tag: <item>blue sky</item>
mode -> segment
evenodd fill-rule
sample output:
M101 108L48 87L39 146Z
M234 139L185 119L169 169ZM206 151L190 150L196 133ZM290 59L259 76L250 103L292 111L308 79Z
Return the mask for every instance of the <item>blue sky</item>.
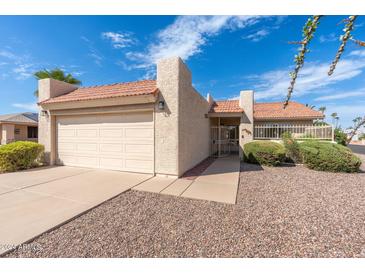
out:
M20 112L34 109L36 100L33 95L37 84L32 73L40 69L59 67L79 78L85 86L137 80L155 77L155 62L160 58L176 55L181 56L193 72L193 84L204 97L208 91L216 99L227 99L237 97L240 90L251 89L255 90L256 101L281 101L285 98L289 80L289 73L293 66L293 58L298 46L287 41L299 41L301 37L301 30L308 16L274 16L270 17L232 16L193 17L181 16L0 16L0 90L1 94L0 113ZM300 73L294 93L293 100L314 105L327 107L327 117L333 112L338 112L342 127L350 126L354 117L365 114L365 49L350 42L335 72L331 77L327 76L329 65L336 53L339 43L338 37L342 34L343 24L338 24L345 16L327 16L322 18L321 23L310 46L305 65ZM365 16L359 16L353 34L356 39L365 41Z

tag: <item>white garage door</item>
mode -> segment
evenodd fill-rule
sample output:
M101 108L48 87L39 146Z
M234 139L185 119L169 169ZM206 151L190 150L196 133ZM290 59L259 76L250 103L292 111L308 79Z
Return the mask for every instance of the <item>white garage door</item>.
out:
M97 168L136 172L153 173L154 161L154 147L153 116L152 112L140 112L142 113L91 115L69 116L61 116L57 117L57 140L58 164L73 166Z

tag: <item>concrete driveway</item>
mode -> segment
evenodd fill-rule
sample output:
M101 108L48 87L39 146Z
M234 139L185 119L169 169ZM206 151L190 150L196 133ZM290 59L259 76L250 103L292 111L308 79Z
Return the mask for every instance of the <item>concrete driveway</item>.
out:
M20 244L24 243L45 232L55 227L60 225L107 200L114 197L147 180L152 177L152 175L80 168L68 167L57 167L41 168L20 172L0 174L0 255Z

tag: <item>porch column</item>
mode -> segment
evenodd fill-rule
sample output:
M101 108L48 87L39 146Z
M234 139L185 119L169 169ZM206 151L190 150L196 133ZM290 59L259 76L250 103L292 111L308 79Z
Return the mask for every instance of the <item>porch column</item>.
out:
M253 110L254 112L254 93L251 89L246 91L241 91L240 94L239 104L240 106L244 111L243 115L242 115L240 124L239 129L239 157L243 160L244 155L243 153L244 149L244 145L249 142L253 141L254 129Z

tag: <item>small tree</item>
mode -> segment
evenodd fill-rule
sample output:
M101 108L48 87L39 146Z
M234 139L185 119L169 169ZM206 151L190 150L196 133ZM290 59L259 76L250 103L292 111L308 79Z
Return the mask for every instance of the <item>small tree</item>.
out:
M324 114L326 110L326 107L324 106L320 107L317 109L321 112L323 113L321 114Z
M365 126L365 116L363 117L358 117L353 120L353 125L354 126L347 128L351 130L348 136L347 143L350 143L360 128Z
M315 107L315 105L313 105L306 103L305 106L311 109L314 109Z
M331 114L332 120L332 124L336 125L335 126L335 128L338 128L338 124L339 118L337 113L335 112Z

